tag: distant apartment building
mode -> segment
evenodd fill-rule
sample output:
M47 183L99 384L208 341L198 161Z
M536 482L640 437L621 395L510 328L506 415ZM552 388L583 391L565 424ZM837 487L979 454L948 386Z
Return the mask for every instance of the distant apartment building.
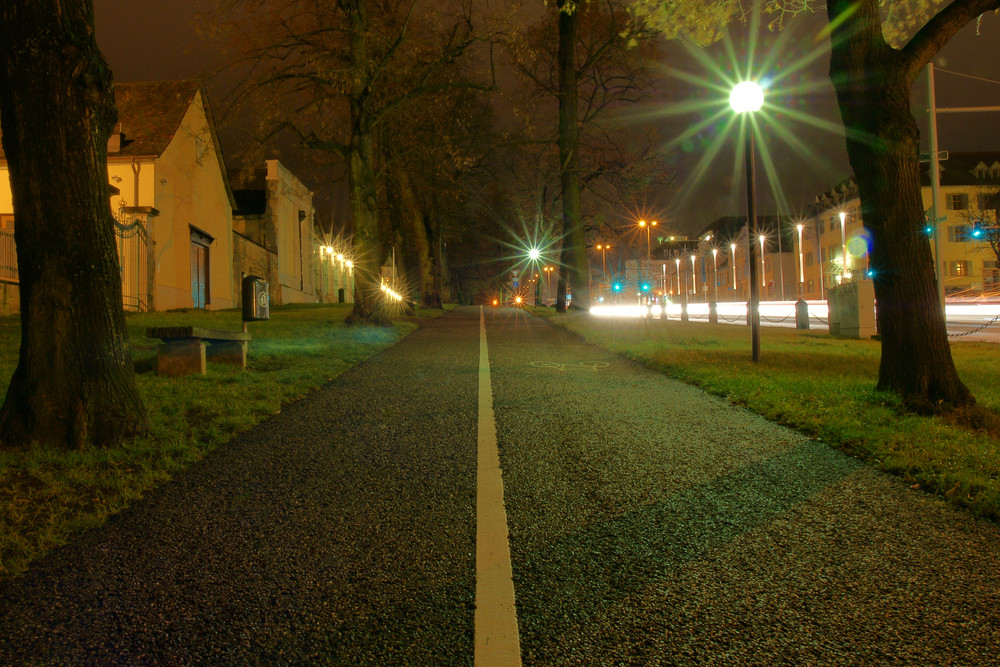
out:
M828 290L844 281L870 277L871 236L864 224L857 185L854 179L849 179L818 195L803 217L760 217L754 235L761 300L825 300ZM1000 290L1000 272L988 239L998 237L1000 206L1000 153L952 153L941 164L939 218L941 249L937 248L929 174L923 173L922 195L926 219L915 222L913 233L927 236L934 257L941 251L945 294L950 295L987 295ZM694 274L700 276L703 285L719 287L718 300L747 300L749 279L747 218L735 216L716 220L700 232L698 249L687 253L696 255Z

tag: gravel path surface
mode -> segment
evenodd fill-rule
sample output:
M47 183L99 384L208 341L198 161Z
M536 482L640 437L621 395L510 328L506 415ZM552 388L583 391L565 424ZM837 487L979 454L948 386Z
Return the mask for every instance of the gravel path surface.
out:
M104 527L51 554L20 579L0 587L0 664L233 664L472 664L473 642L478 315L475 318L441 318L220 449Z
M712 664L996 664L1000 649L1000 531L818 443L590 345L544 322L507 309L487 312L487 332L523 659L525 665ZM105 526L52 553L18 580L0 585L0 664L229 664L470 665L473 657L475 562L476 423L479 309L461 308L435 321L219 450Z
M487 326L524 664L843 664L986 665L1000 662L1000 531L995 524L973 518L831 449L697 390L586 344L572 334L535 319L494 313Z

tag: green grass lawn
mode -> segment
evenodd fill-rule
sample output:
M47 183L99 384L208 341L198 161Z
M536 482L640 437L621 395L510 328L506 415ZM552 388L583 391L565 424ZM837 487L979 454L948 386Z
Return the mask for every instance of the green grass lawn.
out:
M761 330L762 352L759 366L750 361L750 339L748 327L640 319L601 319L582 313L555 314L551 309L535 309L537 313L581 335L585 340L639 361L649 367L692 384L856 456L885 471L902 476L910 485L933 492L986 517L1000 520L1000 442L990 434L954 424L946 418L919 416L907 413L895 395L875 391L880 353L879 341L834 339L825 331L801 331L766 327ZM953 342L952 353L960 376L983 407L1000 412L1000 346L987 343Z
M117 449L96 448L82 452L37 448L0 452L0 577L15 575L51 547L64 543L74 531L102 524L110 516L230 438L282 409L282 405L314 390L352 366L399 340L417 326L413 321L397 321L393 328L347 327L342 320L350 313L351 304L303 304L272 308L270 320L248 324L253 339L250 344L247 370L209 363L208 374L162 379L155 373L158 341L144 337L148 326L189 325L239 331L242 325L240 311L190 311L129 315L127 319L139 389L150 415L150 435ZM0 380L6 388L16 365L21 331L18 316L0 318ZM445 311L419 310L418 318L436 317Z

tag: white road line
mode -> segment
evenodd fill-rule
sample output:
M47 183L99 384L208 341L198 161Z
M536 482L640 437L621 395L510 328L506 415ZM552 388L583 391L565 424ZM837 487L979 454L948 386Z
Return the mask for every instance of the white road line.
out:
M476 562L475 665L479 667L498 667L521 666L521 661L506 516L503 498L503 486L497 445L491 386L484 311L481 306L478 421L477 523Z

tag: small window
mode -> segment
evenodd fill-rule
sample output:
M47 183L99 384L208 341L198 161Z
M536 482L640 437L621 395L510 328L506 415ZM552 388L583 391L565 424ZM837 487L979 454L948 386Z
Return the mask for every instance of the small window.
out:
M968 210L968 195L965 193L960 193L958 194L954 194L948 195L946 201L948 210Z
M953 261L949 263L949 275L956 277L968 276L970 267L968 261Z
M998 271L998 263L995 261L983 261L983 275L984 283L990 285L995 285L1000 283L1000 271Z
M950 225L948 228L948 242L963 242L967 240L968 234L966 227L959 225Z

